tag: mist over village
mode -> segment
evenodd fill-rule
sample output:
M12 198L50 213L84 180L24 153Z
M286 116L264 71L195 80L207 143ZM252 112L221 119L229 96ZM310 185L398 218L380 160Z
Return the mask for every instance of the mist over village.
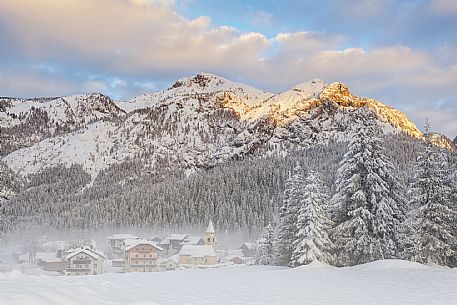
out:
M307 1L111 0L5 0L0 2L0 245L0 305L250 305L315 304L342 305L391 304L412 305L457 304L457 2L452 0L344 0Z

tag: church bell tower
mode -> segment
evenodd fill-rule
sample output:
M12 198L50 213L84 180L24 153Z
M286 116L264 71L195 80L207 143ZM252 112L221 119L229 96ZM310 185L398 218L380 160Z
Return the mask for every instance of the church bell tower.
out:
M217 240L215 234L215 232L212 221L210 220L205 234L204 241L205 245L211 245L214 249L216 248Z

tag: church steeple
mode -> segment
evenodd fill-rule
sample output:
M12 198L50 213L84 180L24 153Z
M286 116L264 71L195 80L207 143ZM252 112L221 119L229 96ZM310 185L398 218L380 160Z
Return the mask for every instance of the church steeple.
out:
M206 235L205 233L204 241L205 245L210 245L214 248L216 247L217 241L215 234L215 231L211 219L206 230Z

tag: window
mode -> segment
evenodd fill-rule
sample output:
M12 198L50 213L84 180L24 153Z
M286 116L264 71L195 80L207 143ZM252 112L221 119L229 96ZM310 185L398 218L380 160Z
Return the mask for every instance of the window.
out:
M208 238L208 242L211 242L211 238Z
M97 268L97 264L94 264L94 268Z

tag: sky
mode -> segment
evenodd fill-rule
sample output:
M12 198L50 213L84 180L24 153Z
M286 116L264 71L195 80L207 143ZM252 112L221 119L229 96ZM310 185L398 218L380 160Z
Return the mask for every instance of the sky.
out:
M403 111L421 128L427 117L431 121L432 129L453 138L457 135L457 0L355 0L289 1L266 0L262 1L168 0L0 0L0 96L28 97L58 96L88 92L100 92L117 99L126 100L143 93L165 89L181 77L207 72L273 92L286 90L296 84L317 78L322 79L328 83L336 81L347 83L353 94L373 98Z

